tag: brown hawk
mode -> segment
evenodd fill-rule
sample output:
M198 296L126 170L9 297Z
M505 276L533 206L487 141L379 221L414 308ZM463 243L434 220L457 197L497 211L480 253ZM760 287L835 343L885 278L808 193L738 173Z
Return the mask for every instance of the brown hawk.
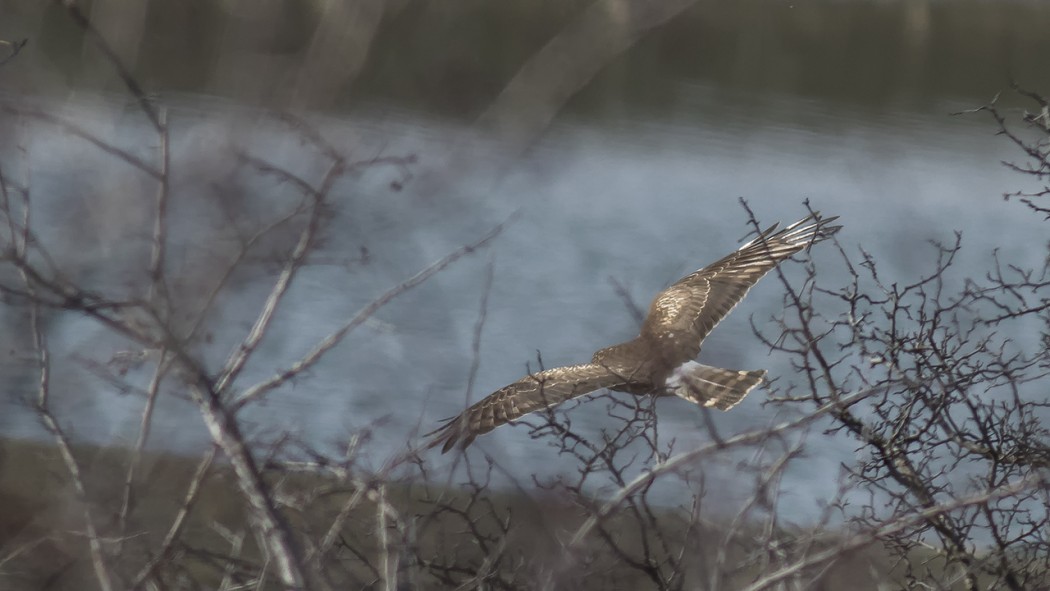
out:
M842 227L828 225L838 217L822 218L818 212L779 231L777 223L728 256L681 279L654 298L638 338L596 351L590 363L548 369L533 373L489 395L426 436L433 436L427 447L442 446L443 454L457 444L466 447L478 436L527 414L603 388L643 395L674 395L704 406L727 410L736 405L763 380L766 370L736 371L704 365L694 361L706 336L744 297L755 283L783 260L838 231Z

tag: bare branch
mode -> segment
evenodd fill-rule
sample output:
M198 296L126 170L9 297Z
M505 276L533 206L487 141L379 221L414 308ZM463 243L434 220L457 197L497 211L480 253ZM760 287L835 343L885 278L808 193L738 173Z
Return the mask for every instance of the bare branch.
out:
M362 324L388 303L403 293L421 284L461 258L485 246L497 237L511 220L509 219L495 227L480 239L473 243L460 248L428 266L413 276L387 291L367 305L348 322L323 340L305 356L286 369L277 373L272 377L245 390L234 402L232 406L235 411L312 367L316 363L329 351L340 343L347 334Z

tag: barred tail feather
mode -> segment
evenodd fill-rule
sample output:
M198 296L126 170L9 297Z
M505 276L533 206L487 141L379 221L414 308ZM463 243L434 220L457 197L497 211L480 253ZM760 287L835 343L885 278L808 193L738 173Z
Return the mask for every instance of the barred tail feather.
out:
M728 410L740 402L748 393L762 382L766 373L766 370L744 371L730 370L704 365L691 360L676 368L666 382L669 393L704 406L717 408L724 411Z

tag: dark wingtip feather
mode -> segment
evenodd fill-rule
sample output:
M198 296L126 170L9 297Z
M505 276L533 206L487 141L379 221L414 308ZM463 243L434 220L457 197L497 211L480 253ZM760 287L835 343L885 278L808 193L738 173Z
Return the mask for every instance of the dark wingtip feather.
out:
M425 444L425 449L431 449L441 444L441 454L446 453L458 444L463 450L474 440L475 435L469 432L465 416L457 416L441 420L446 423L434 430L423 435L424 438L433 438Z

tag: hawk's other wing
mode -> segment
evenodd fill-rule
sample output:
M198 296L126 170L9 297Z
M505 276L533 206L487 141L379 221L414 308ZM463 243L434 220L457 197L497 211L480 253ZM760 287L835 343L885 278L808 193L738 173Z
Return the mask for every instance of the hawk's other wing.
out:
M779 231L776 223L757 237L726 257L683 278L655 297L641 332L665 344L664 351L672 351L682 362L694 359L698 355L701 343L708 334L744 297L753 285L780 262L816 242L827 239L842 227L827 225L838 217L821 218L818 212L813 214Z
M427 449L441 444L443 454L459 443L462 448L468 446L478 435L486 433L501 425L537 410L550 407L570 399L600 389L625 384L627 380L599 364L582 364L549 369L531 374L493 393L471 406L458 416L448 419L446 425L424 436L435 436L427 445Z

